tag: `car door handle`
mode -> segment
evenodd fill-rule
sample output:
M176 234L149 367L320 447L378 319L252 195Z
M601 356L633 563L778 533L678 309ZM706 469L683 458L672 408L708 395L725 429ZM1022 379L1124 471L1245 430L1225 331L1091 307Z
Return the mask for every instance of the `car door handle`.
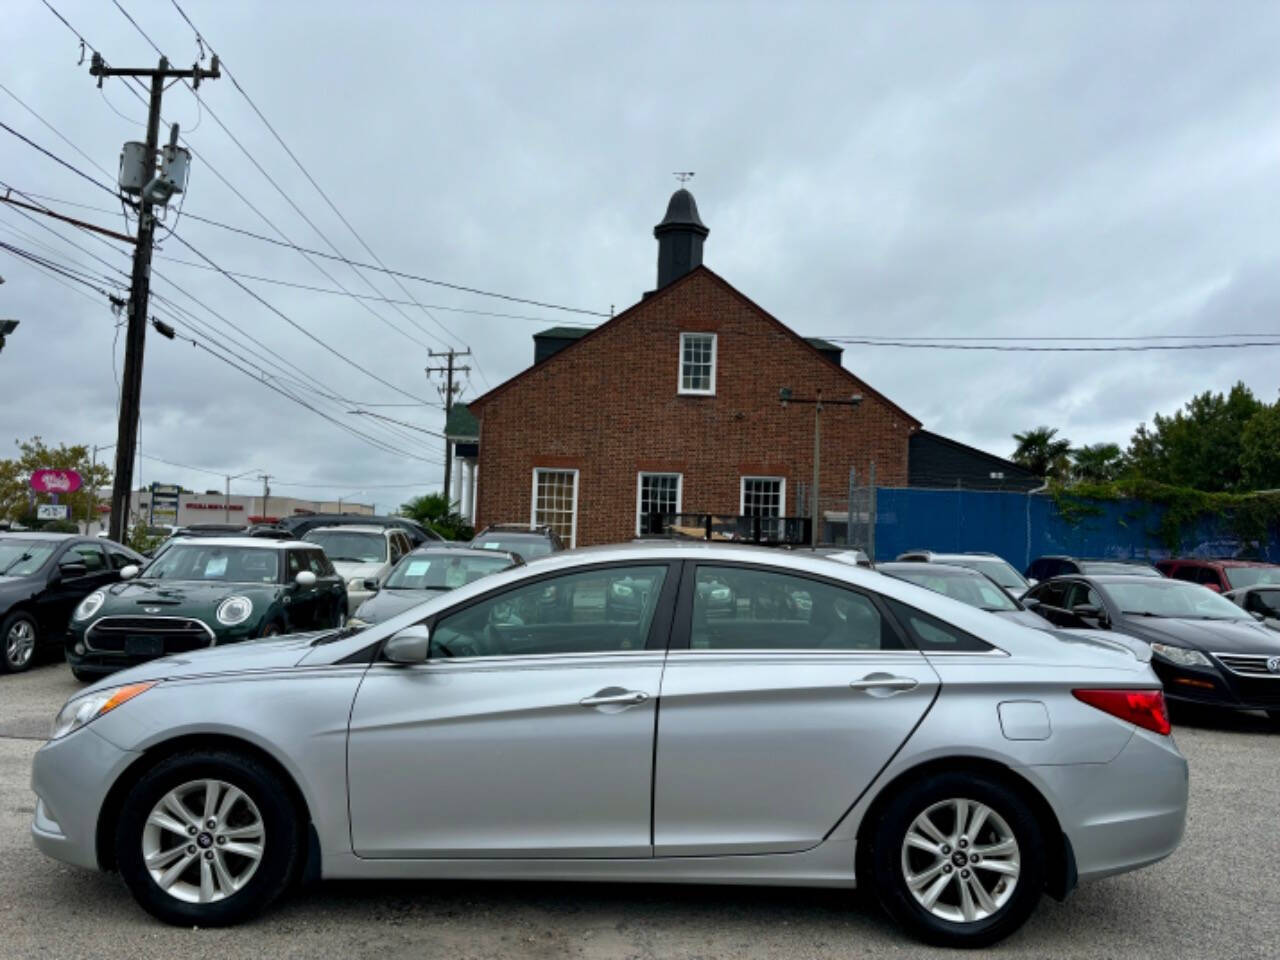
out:
M584 707L609 706L623 706L636 705L647 701L649 695L642 691L624 691L615 688L598 691L596 694L580 699L579 704Z
M896 676L884 673L872 673L859 680L851 681L850 687L855 690L864 691L873 696L889 696L914 689L920 684L915 678Z

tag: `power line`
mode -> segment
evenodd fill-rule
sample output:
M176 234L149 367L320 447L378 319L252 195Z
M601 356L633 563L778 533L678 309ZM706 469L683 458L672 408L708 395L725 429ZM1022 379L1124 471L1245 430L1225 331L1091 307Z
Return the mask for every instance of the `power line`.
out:
M114 176L90 156L79 148L64 135L50 124L49 122L2 83L0 83L0 89L14 100L90 164L110 180Z
M1082 341L1091 342L1169 340L1201 340L1277 336L1266 332L1249 332L1244 333L1194 334L1149 334L1122 336L1115 335L1021 336L992 335L988 336L944 336L864 335L858 338L832 336L819 338L837 342L861 342L865 340L886 341L925 341L932 342L999 341L1021 342L1026 341L1057 342Z
M1218 349L1234 349L1254 347L1280 347L1280 340L1232 342L1208 342L1185 344L1152 344L1097 346L1023 346L912 342L871 340L872 339L825 337L834 342L880 347L974 351L1017 352L1134 352Z
M64 160L24 135L15 130L0 120L0 127L54 161L99 188L116 197L116 192L69 162Z

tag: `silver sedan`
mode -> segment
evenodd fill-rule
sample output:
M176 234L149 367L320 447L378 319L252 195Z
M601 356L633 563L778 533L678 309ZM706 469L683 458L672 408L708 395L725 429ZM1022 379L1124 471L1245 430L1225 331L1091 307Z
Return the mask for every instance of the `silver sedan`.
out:
M301 878L460 878L868 886L894 919L925 941L972 946L994 942L1023 924L1044 892L1063 899L1075 884L1148 865L1172 853L1183 834L1188 768L1172 740L1159 682L1140 654L1104 640L1028 629L905 582L824 560L736 546L637 545L561 554L466 585L374 627L249 643L154 661L100 682L66 703L33 766L34 841L47 855L87 868L119 871L141 906L165 922L204 926L235 923L257 912Z

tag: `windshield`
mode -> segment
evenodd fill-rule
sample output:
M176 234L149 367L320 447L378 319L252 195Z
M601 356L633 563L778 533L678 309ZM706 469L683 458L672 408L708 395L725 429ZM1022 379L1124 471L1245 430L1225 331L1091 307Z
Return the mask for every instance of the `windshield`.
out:
M483 549L505 551L517 554L526 561L538 557L550 554L552 550L552 546L549 540L534 537L505 539L484 537L475 539L471 546Z
M1280 567L1231 567L1225 569L1226 576L1231 588L1235 589L1262 584L1275 584L1280 585Z
M321 545L331 562L381 563L387 559L387 539L380 533L343 531L314 531L303 537L307 541Z
M167 580L276 583L279 575L279 551L269 548L239 547L225 547L216 545L173 543L147 566L141 575L146 578Z
M0 542L0 575L15 576L23 576L36 572L52 554L57 544L52 542L6 539Z
M988 611L1016 611L1018 607L1003 590L984 576L941 575L930 571L927 565L907 571L894 570L891 574L964 603Z
M1173 580L1153 579L1149 582L1108 583L1100 585L1124 614L1176 618L1230 620L1252 620L1251 616L1231 602L1203 586Z
M511 563L510 559L502 555L488 556L460 555L452 553L425 556L410 555L397 565L383 586L390 588L425 590L436 589L452 589L507 568Z
M1120 575L1143 576L1154 578L1163 578L1162 574L1154 568L1145 564L1114 561L1083 561L1079 563L1082 573L1089 575Z
M1008 563L998 558L985 558L964 557L960 558L947 558L946 563L964 567L975 570L988 576L1003 587L1021 592L1027 588L1029 584L1023 576Z

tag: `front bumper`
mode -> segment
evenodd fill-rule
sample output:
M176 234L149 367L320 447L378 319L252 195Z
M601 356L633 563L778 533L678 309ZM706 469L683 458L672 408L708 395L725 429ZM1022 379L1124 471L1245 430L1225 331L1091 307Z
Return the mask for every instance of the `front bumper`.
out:
M1170 855L1181 841L1185 827L1188 793L1188 764L1171 739L1138 728L1119 755L1106 764L1037 765L1030 768L1052 797L1062 828L1071 842L1080 881L1096 879L1149 865Z
M88 726L59 740L48 742L37 752L33 761L31 785L37 799L31 834L36 847L47 856L81 867L99 869L96 840L99 815L107 793L123 771L142 754L117 748Z
M1152 666L1164 685L1164 692L1168 699L1184 703L1240 710L1280 710L1280 676L1243 676L1216 665L1209 667L1184 667L1172 664L1157 657L1152 657Z

